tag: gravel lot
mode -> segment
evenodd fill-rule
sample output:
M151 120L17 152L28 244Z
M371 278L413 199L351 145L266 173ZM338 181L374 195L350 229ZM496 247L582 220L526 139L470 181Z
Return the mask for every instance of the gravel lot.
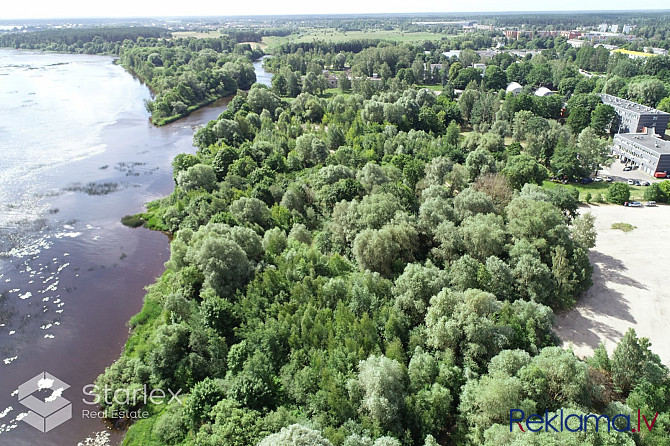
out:
M659 355L664 363L670 366L670 344L667 339L670 332L670 206L636 208L608 205L582 207L580 212L591 212L596 218L595 224L598 234L596 247L589 254L594 270L592 287L579 301L575 309L556 315L555 329L567 348L570 344L579 357L592 355L593 350L602 340L610 353L629 327L634 328L638 335L649 338L652 344L652 350ZM610 228L613 222L630 223L638 228L628 233Z

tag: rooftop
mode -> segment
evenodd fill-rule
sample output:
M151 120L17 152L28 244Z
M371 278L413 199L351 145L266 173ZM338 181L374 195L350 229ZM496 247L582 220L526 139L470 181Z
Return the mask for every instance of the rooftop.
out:
M653 108L618 97L603 93L599 95L604 103L615 107L619 107L639 113L663 114L667 114L667 113Z
M627 133L615 135L615 140L620 139L633 143L660 154L670 154L670 141L663 140L653 134L652 129L648 129L647 133Z

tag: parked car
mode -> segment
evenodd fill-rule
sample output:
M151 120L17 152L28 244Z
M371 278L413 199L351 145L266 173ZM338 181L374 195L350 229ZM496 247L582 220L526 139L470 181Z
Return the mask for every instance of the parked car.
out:
M657 206L655 201L648 201L644 203L644 205L649 207L653 207Z
M628 206L633 207L642 207L642 203L640 202L629 202Z
M637 180L634 180L634 185L637 186L641 186L641 182Z
M640 182L640 185L643 186L650 186L650 182L649 182L645 180L644 180Z
M630 166L625 166L623 169L623 171L631 171L632 169L632 167Z
M654 175L654 177L659 178L665 178L667 177L667 173L665 172L655 172Z
M603 180L603 178L601 177L597 177L593 180L596 182L602 182Z
M634 185L634 180L630 179L628 179L627 182L628 185Z
M612 177L608 176L605 179L606 182L611 182L613 181Z
M586 177L584 178L582 178L581 181L582 184L588 184L594 181L592 178Z

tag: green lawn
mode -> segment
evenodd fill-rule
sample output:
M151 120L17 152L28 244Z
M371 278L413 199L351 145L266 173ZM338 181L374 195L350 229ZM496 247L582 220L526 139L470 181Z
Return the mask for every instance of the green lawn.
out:
M604 200L606 198L607 190L612 183L602 182L594 182L587 184L577 184L573 183L565 185L567 187L576 188L579 192L580 201L585 201L586 194L590 192L594 198L599 192L603 197ZM629 186L631 194L631 201L642 201L646 187L642 186ZM560 184L549 181L543 181L543 187L550 189L554 188Z

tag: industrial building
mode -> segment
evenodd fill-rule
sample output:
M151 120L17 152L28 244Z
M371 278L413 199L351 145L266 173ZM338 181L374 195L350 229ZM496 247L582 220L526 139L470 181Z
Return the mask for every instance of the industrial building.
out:
M647 131L643 133L630 133L618 134L614 136L614 145L612 148L615 155L618 155L622 162L636 166L641 171L651 176L657 176L656 173L661 172L670 173L670 141L660 139L654 132L652 128L647 128Z
M655 128L655 134L664 135L670 120L670 114L665 112L614 96L606 94L600 94L603 103L610 105L614 108L618 118L614 129L615 133L638 133L643 131L643 128Z

